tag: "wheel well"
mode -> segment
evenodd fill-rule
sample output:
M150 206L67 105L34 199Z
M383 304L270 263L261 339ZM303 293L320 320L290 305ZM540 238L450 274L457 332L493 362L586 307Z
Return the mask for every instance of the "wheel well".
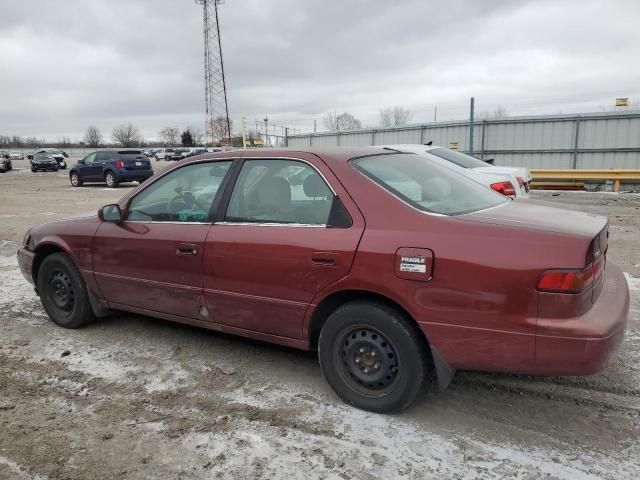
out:
M36 249L36 255L33 262L32 269L32 277L35 285L38 285L38 273L41 265L45 258L50 255L56 253L66 253L63 249L55 245L47 244L43 245Z
M395 301L383 295L372 292L360 290L346 290L333 293L322 300L316 307L312 315L310 327L310 348L316 350L321 330L328 317L339 307L351 301L364 300L373 301L384 304L400 312L415 325L416 332L425 343L425 347L429 350L429 343L424 333L415 320L407 310Z

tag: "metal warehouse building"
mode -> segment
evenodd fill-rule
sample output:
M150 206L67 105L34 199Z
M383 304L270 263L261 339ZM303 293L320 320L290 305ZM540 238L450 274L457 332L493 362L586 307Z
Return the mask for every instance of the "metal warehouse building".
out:
M611 112L569 115L531 116L477 121L474 125L474 155L484 159L494 158L496 165L526 166L530 168L565 169L596 169L613 168L640 169L640 111L628 112ZM391 128L378 128L350 131L288 136L287 143L289 147L316 146L357 146L411 143L425 143L431 141L436 145L455 147L463 151L469 151L469 121L456 122L442 122Z

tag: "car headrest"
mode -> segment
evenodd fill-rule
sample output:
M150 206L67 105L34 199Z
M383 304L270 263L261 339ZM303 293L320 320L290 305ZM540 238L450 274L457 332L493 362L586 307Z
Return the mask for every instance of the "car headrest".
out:
M291 201L291 188L289 182L285 179L281 177L271 177L263 180L258 190L258 196L257 200L259 205L268 211L272 211L277 210L289 208Z
M451 187L449 182L442 178L432 178L422 184L422 200L429 201L441 201L449 197L451 193Z
M323 197L331 195L331 192L326 184L318 174L314 173L306 177L303 184L303 191L307 197Z

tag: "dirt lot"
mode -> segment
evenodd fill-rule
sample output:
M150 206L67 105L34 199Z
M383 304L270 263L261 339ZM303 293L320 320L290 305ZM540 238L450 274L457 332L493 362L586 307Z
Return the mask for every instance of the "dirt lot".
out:
M94 212L100 206L118 199L130 186L109 191L103 185L72 189L64 172L35 174L23 169L0 176L0 478L47 479L132 478L168 479L217 478L334 478L338 479L445 478L640 478L640 195L580 193L534 193L532 201L547 202L609 215L611 225L609 258L627 271L632 295L630 329L619 357L604 373L592 377L544 379L459 371L447 392L429 394L408 411L391 417L363 412L341 404L322 379L315 355L135 315L120 314L76 331L63 330L49 322L35 294L16 269L16 241L29 225L84 212Z

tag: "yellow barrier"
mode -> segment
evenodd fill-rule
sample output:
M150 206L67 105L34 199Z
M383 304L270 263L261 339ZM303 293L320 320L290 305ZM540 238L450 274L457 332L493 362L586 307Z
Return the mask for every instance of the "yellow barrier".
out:
M600 170L596 169L531 169L530 171L534 181L538 182L542 180L613 180L614 184L614 191L619 193L621 180L637 180L640 184L640 170L624 169L604 169Z

